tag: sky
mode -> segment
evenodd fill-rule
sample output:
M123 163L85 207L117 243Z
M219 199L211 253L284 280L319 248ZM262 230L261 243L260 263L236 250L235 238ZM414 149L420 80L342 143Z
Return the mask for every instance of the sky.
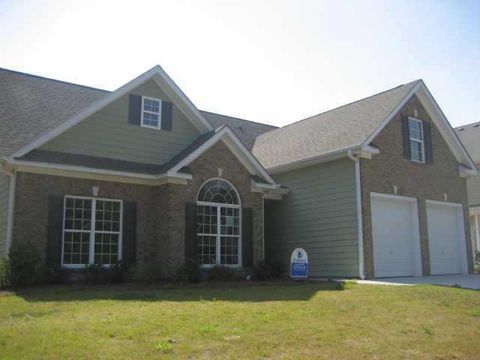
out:
M206 110L281 126L420 78L424 80L453 126L480 121L480 0L325 1L315 0L251 0L87 1L0 0L0 67L39 75L109 90L114 90L157 64L161 65L199 109Z

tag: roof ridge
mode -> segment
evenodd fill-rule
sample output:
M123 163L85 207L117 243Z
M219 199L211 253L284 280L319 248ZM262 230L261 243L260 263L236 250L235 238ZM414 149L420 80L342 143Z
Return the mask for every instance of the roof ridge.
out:
M480 121L478 121L476 122L470 123L458 126L454 128L454 130L459 131L461 129L463 129L467 127L474 127L476 125L480 124Z
M297 121L263 134L261 134L256 138L259 138L267 134L271 134L272 133L283 129L299 123L313 118L342 108L371 98L388 92L396 89L422 81L421 79L419 79L403 84L394 87L374 94L342 105L328 110L308 117Z
M1 70L26 76L31 77L37 78L45 80L57 82L65 84L70 85L86 88L104 92L109 93L111 93L111 91L94 87L70 82L51 78L44 76L33 74L15 70L0 67L0 71Z
M277 126L264 123L256 121L249 120L233 116L229 115L222 114L204 110L199 109L199 111L210 114L217 115L243 121L257 124L272 127L278 129L278 127Z

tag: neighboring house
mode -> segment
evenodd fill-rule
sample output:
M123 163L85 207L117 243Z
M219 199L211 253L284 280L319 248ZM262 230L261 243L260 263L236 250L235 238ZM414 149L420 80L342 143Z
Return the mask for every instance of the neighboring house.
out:
M470 221L473 247L475 251L480 251L480 175L475 176L467 179L467 185L468 199L470 214ZM478 168L480 167L480 122L479 122L455 128L456 132L466 148Z
M161 68L157 66L113 92L105 91L13 71L0 69L0 156L2 160L0 178L0 255L5 255L12 244L29 242L40 248L48 265L78 270L89 264L112 264L120 260L126 263L143 262L158 264L164 277L171 277L186 260L194 259L207 268L218 265L239 269L265 260L287 262L294 247L304 247L309 255L312 276L379 277L472 272L472 259L465 178L476 173L474 164L423 82L419 80L278 129L271 126L198 110Z

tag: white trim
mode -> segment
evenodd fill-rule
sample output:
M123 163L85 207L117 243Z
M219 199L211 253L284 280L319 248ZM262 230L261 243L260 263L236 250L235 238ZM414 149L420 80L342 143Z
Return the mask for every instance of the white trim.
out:
M196 233L196 236L208 236L212 237L215 236L216 240L216 264L200 264L201 268L209 269L215 266L219 266L231 268L241 268L243 263L242 254L243 233L242 230L242 210L240 194L234 185L229 181L224 178L218 177L214 177L207 180L200 186L195 198L197 206L204 206L215 207L217 210L217 234L212 234ZM211 202L199 201L198 198L200 192L205 184L213 180L223 181L229 184L235 192L237 194L238 204L228 204ZM221 208L229 208L238 209L239 217L239 235L221 235ZM238 264L220 264L221 256L221 237L229 237L238 238Z
M178 173L169 175L165 174L156 175L99 169L79 166L37 162L32 161L14 160L10 160L8 164L12 165L16 171L34 173L81 178L85 178L97 180L112 181L150 185L160 185L168 183L186 184L188 180L192 180L192 176L189 174Z
M480 215L476 214L473 215L475 220L476 238L475 241L476 243L476 247L475 247L477 251L480 251L480 224L479 219ZM473 259L475 262L475 254L473 254L474 259Z
M372 198L376 198L387 199L406 202L410 203L411 209L411 219L413 227L412 229L413 233L414 249L414 264L415 270L414 276L423 276L423 271L421 249L420 232L419 219L418 202L417 198L404 196L381 193L371 192L370 195L370 204L372 204ZM375 259L373 259L374 267L374 277L376 277L375 272ZM372 243L373 241L373 230L372 233Z
M118 234L118 238L117 261L122 261L123 227L123 200L118 199L95 197L68 195L64 195L63 198L62 231L61 257L60 262L62 268L80 269L95 264L94 258L95 254L95 235L98 233L105 233ZM66 204L67 198L78 199L91 200L91 218L90 220L91 226L90 230L79 230L65 229L65 224ZM65 232L80 233L89 233L89 253L88 264L64 264L64 258L65 236ZM119 231L96 231L96 203L98 200L103 201L116 202L120 204L119 227ZM112 264L105 264L104 267L108 267Z
M169 88L162 89L171 96L172 100L185 114L199 130L201 132L214 130L213 128L193 104L163 70L159 64L141 75L82 110L57 127L42 135L9 156L10 159L21 157L32 150L41 146L97 112L130 92L148 80L152 78L159 84L165 85Z
M275 184L275 182L266 170L228 127L223 127L214 135L189 155L167 171L167 175L172 176L176 176L179 170L188 165L209 149L220 140L222 140L249 171L253 175L259 175L263 177L272 184Z
M447 206L457 208L458 233L460 237L459 242L459 247L460 265L461 269L460 270L462 274L468 274L468 250L466 242L467 241L466 236L465 229L464 208L463 204L459 203L446 202L440 201L430 200L426 200L427 220L427 226L428 224L428 215L429 217L428 208L428 204L434 205ZM430 236L427 241L430 245Z
M421 158L420 160L414 159L412 158L411 149L410 150L410 159L411 161L423 164L427 163L426 162L426 158L425 149L424 136L423 121L415 118L413 117L408 117L408 132L409 146L410 146L412 141L413 142L420 143L421 145L421 150L420 154ZM420 125L420 131L421 139L416 139L411 137L410 132L410 122L414 122Z
M141 127L153 129L157 130L161 130L162 116L162 100L157 98L154 98L146 96L141 96L142 101L141 102ZM148 113L150 114L157 115L158 117L158 126L146 125L144 123L144 113ZM158 112L149 111L144 109L144 101L145 99L158 102L159 104L159 112L157 113Z
M430 116L433 122L442 135L451 150L460 164L465 162L464 166L469 169L465 176L475 176L478 172L473 161L461 143L447 119L423 81L424 80L420 80L387 117L382 122L368 138L362 143L365 145L369 145L376 137L395 116L414 94L418 97L420 101Z
M351 160L354 161L355 171L355 179L356 199L357 221L357 236L359 264L359 279L365 279L364 262L363 234L363 213L362 202L360 165L360 161L358 157L353 156L352 152L349 151L348 155Z

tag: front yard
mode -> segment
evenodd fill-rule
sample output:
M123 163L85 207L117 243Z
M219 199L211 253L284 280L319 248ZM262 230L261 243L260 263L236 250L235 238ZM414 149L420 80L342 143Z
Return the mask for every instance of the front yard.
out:
M112 287L58 287L25 290L14 294L6 293L0 296L0 358L65 359L71 358L134 359L165 357L178 358L328 358L354 359L369 358L404 358L467 359L480 358L480 292L453 288L427 286L407 287L394 286L390 287L347 284L344 290L336 284L291 284L182 288L175 289L122 286Z

